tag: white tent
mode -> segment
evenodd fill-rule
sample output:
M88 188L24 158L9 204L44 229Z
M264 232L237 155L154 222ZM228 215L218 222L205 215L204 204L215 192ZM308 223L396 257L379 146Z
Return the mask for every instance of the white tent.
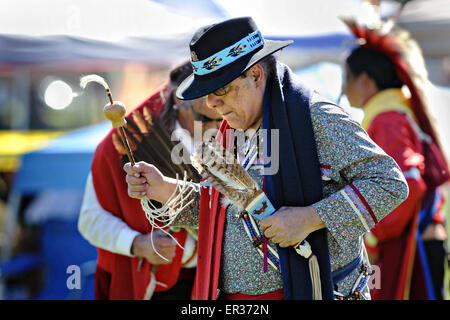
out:
M189 57L188 44L194 30L203 25L218 21L228 17L252 15L263 33L270 39L295 39L295 43L284 51L282 59L294 68L323 60L336 61L342 57L342 53L351 43L351 37L342 22L337 19L336 14L356 11L360 0L279 1L275 7L270 1L252 1L242 2L239 6L237 1L212 1L198 0L184 1L162 0L158 1L136 0L123 1L119 0L78 1L72 0L42 0L37 7L32 0L17 0L3 7L0 13L0 44L3 50L0 54L0 66L17 65L34 65L59 64L79 62L88 63L99 60L123 63L127 61L136 61L157 64L163 66L171 66ZM288 13L287 17L283 16L283 12ZM33 4L33 10L28 9Z
M412 36L417 40L421 47L426 60L427 68L429 72L432 82L444 86L450 86L450 1L446 0L414 0L406 5L399 19L399 25L410 31Z

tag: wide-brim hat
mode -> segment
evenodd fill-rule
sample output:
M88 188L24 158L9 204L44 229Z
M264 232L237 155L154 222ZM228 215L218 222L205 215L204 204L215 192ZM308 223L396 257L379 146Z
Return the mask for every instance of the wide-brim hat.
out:
M179 86L176 92L176 96L180 99L185 100L195 99L209 94L226 85L264 58L285 47L292 43L292 40L282 41L268 40L263 38L254 21L251 17L233 18L217 24L209 25L201 28L196 31L190 43L191 61L193 69L193 73L184 80Z

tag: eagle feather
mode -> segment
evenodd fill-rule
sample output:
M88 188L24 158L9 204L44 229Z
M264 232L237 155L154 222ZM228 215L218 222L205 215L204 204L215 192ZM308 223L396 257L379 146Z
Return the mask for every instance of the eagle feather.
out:
M235 205L241 212L245 207L258 193L258 186L245 169L238 163L233 155L229 152L216 140L211 140L208 142L203 142L197 146L191 160L194 167L204 179L216 188L221 193L226 197L222 202L222 205L226 206L230 204Z

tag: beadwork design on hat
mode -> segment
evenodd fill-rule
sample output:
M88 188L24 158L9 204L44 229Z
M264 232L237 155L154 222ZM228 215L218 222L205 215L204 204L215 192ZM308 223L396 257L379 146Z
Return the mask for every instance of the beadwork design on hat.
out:
M195 99L206 95L228 84L261 60L279 50L291 44L293 40L281 41L268 40L264 38L251 17L232 18L231 19L215 24L203 27L197 30L193 36L190 45L191 60L193 71L178 88L176 93L178 98L184 100Z

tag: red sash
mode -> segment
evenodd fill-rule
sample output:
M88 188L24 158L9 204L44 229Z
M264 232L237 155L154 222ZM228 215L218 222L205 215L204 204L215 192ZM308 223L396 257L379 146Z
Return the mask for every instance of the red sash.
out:
M220 193L214 188L212 188L211 197L209 194L210 188L201 188L201 194L199 224L198 253L196 285L195 297L199 300L206 300L210 299L215 300L217 297L221 254L224 224L225 220L226 209L219 205ZM223 121L219 131L218 140L226 148L226 139L224 139L227 129L231 129L227 122ZM209 206L211 198L211 209Z

